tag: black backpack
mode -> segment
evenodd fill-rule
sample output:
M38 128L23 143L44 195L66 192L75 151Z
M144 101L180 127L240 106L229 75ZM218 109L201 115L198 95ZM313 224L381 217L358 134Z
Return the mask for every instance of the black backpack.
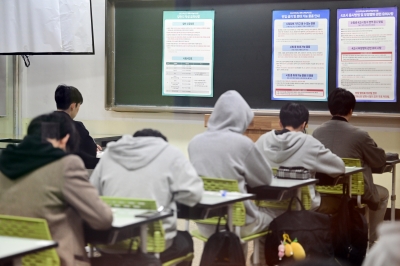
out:
M361 213L357 211L355 202L350 198L347 184L343 184L343 194L342 199L338 213L333 217L332 226L332 232L335 256L348 262L355 266L357 265L361 265L365 257L368 243L368 225L365 218Z
M212 235L210 237L206 243L202 254L200 266L246 266L245 258L240 239L237 235L230 231L227 222L225 226L225 230L219 232L220 218L217 225L216 232Z
M289 265L295 262L293 256L289 257L283 256L280 261L278 254L278 247L284 239L283 235L287 234L292 241L297 239L304 249L307 260L322 259L326 262L326 265L334 260L334 251L332 243L331 227L331 217L328 215L306 210L300 200L296 197L291 198L287 211L274 219L269 226L270 233L266 235L264 248L266 261L267 265ZM300 211L291 210L292 206L292 202L295 198L300 203L301 207Z

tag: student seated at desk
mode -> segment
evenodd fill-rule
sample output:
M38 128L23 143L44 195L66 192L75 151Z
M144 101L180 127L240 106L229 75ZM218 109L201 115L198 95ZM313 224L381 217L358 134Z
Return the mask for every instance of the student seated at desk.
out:
M309 112L305 106L297 103L287 103L281 108L279 116L282 130L273 130L263 135L257 140L256 145L265 157L272 167L284 166L289 167L300 166L309 170L314 177L316 172L327 174L334 177L339 175L345 171L345 166L341 158L334 154L328 149L324 147L321 143L310 135L305 134L305 129L309 119ZM321 199L319 193L315 191L314 187L310 187L312 198L311 209L314 210L320 206ZM267 208L264 210L275 217L287 210L280 210Z
M250 138L243 135L252 120L254 115L247 103L237 91L230 90L224 93L220 96L208 121L207 131L194 137L190 142L188 147L189 155L191 161L199 175L209 177L233 179L238 181L240 192L247 194L246 183L251 187L255 187L270 184L272 179L272 169ZM246 225L240 228L240 234L243 237L262 231L267 228L272 219L268 214L259 211L252 201L248 200L244 202L246 210ZM208 238L215 231L215 225L197 224L201 234ZM259 260L264 261L263 251ZM262 246L259 250L263 250Z
M72 86L63 85L59 85L55 92L55 99L57 107L57 111L60 111L65 114L69 116L72 120L76 117L83 102L82 96L78 89ZM89 134L88 130L85 127L82 122L78 121L73 121L79 136L79 146L77 150L76 154L81 157L87 169L94 169L99 160L96 156L98 150L101 150L101 147L95 143L93 139Z
M158 131L150 129L145 129L137 132L133 136L125 135L118 141L109 143L99 163L90 177L90 182L97 188L101 195L108 196L150 199L156 200L157 205L174 211L174 216L163 220L166 242L166 250L160 254L160 261L165 262L183 256L193 251L193 240L187 232L176 231L177 214L176 201L192 207L200 201L203 191L203 182L187 158L176 148L168 144L166 137ZM191 262L183 262L178 265L191 265Z
M98 196L96 189L89 183L87 172L82 161L78 156L67 153L72 152L78 137L72 120L59 112L54 112L34 118L28 128L28 134L18 146L10 145L5 149L0 157L0 214L41 218L46 219L53 239L58 243L57 251L62 265L72 266L77 265L90 265L86 256L83 228L83 221L87 222L92 228L101 230L110 228L112 221L112 210Z
M317 139L334 153L343 158L356 158L361 159L362 164L365 169L363 173L365 184L365 192L362 199L372 211L369 212L369 231L370 229L369 240L371 246L376 239L376 228L379 223L383 221L386 210L389 194L387 189L381 186L374 184L372 174L371 168L378 168L385 165L386 157L384 150L378 147L368 133L352 125L348 122L351 118L357 101L351 92L341 88L337 88L328 95L328 105L330 112L333 116L331 120L324 123L313 132L313 136ZM321 207L324 207L327 211L338 204L333 202L335 198L331 197L331 202L322 203ZM323 199L329 199L327 196Z

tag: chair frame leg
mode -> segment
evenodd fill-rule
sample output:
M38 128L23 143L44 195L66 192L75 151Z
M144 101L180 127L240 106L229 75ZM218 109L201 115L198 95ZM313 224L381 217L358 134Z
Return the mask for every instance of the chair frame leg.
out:
M260 247L259 239L255 239L254 242L254 246L253 261L253 265L256 266L254 265L259 265L260 261L259 255L260 249L259 251Z

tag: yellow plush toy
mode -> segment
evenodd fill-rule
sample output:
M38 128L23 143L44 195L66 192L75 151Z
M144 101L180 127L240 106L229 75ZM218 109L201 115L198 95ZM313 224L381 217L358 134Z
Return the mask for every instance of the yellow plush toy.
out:
M289 236L287 233L283 234L283 241L284 253L286 257L289 257L293 255L293 258L296 260L301 260L305 259L306 256L304 248L301 245L296 238L292 241ZM281 244L280 247L282 246Z

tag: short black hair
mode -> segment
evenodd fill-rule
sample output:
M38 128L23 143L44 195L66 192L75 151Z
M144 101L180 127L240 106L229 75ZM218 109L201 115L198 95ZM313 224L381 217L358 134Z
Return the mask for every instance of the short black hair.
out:
M279 115L280 121L283 127L290 126L294 128L295 129L301 126L304 122L308 123L309 117L309 111L304 105L296 103L289 102L282 106L281 110Z
M133 137L159 137L168 142L167 138L163 135L160 131L151 129L143 129L134 133Z
M55 93L55 99L57 107L57 109L62 110L67 110L72 103L78 104L82 104L83 103L83 99L82 95L76 87L70 86L62 84L57 87Z
M54 112L47 114L41 115L33 119L30 123L28 127L27 134L31 136L36 136L40 138L44 141L48 138L53 139L59 140L63 138L68 134L70 135L69 139L67 143L67 150L70 152L75 152L79 144L79 136L77 132L74 124L69 116L63 112Z
M333 116L337 115L341 116L345 116L349 114L351 110L355 111L354 110L356 104L356 100L354 95L349 91L345 89L341 88L337 88L331 92L328 97L328 107L330 111L330 112Z

